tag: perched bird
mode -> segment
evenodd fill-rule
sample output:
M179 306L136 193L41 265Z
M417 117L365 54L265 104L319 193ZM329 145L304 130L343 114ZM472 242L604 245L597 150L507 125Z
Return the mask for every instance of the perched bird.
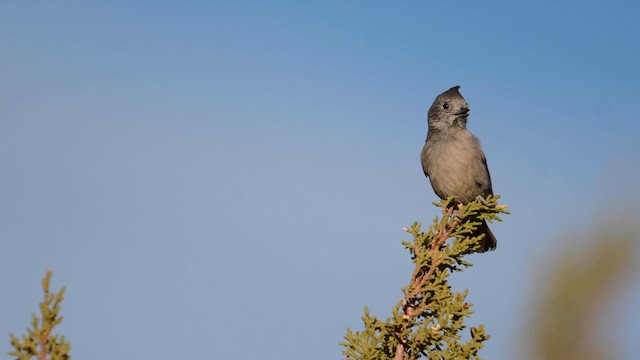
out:
M428 129L426 141L421 154L421 160L424 173L429 179L433 189L438 196L443 199L453 196L457 203L466 204L480 196L484 199L489 195L493 194L491 180L485 156L478 138L469 131L466 126L469 113L468 104L459 92L460 86L455 86L436 97L428 112ZM482 239L478 253L496 249L497 241L484 220L474 235L486 234Z

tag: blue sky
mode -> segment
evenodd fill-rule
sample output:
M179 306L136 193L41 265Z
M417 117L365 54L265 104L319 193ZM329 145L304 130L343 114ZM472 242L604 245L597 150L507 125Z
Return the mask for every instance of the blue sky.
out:
M8 352L8 332L20 333L40 297L39 282L47 268L54 270L54 286L67 285L62 331L72 342L74 358L96 360L117 358L328 359L341 357L339 343L347 327L359 328L363 305L386 317L410 276L411 264L400 242L408 237L401 229L416 220L428 223L438 211L430 203L436 199L418 163L426 132L426 111L436 95L457 84L472 108L468 126L483 142L496 191L513 213L492 228L500 243L496 252L470 258L476 266L452 280L457 289L469 288L475 311L470 324L484 323L492 337L482 356L493 359L512 359L526 331L524 322L541 269L578 230L617 209L619 202L634 204L639 195L633 189L640 179L637 106L640 95L640 27L637 22L640 5L631 1L448 2L414 1L401 3L272 1L197 2L47 2L5 1L0 4L0 162L0 282L5 295L0 298L0 351ZM622 318L621 341L626 355L640 351L632 335L640 332L640 317ZM625 301L640 306L638 286Z

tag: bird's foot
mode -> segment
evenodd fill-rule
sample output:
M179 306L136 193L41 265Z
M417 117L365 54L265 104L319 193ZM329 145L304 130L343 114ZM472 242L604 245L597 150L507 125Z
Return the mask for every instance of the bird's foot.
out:
M456 209L455 207L452 213L452 216L455 222L456 221L457 223L461 223L462 221L458 215L459 215L460 211L462 211L464 207L464 205L459 203Z
M486 206L488 206L486 199L483 196L479 195L477 196L476 196L475 200L477 200L481 202Z

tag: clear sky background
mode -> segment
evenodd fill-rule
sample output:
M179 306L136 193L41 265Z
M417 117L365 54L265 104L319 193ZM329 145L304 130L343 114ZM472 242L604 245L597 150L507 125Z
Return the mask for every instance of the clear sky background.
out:
M72 342L74 359L338 359L346 327L360 328L363 305L368 305L374 314L386 317L409 279L411 263L400 242L409 236L400 229L417 220L429 223L438 210L431 205L436 198L418 163L426 132L426 111L436 95L457 84L472 108L468 126L483 142L495 189L513 213L491 227L499 240L498 251L469 258L476 266L452 280L457 289L469 288L475 311L470 324L485 323L492 338L481 354L490 359L515 359L520 341L527 337L526 320L541 269L565 247L561 245L603 213L617 213L620 202L636 202L640 157L640 40L640 3L633 1L422 1L390 2L352 1L135 1L11 1L0 3L0 352L9 351L8 332L22 333L41 296L39 282L48 268L54 271L53 287L68 286L60 331ZM621 345L627 358L640 351L640 313L617 317ZM627 307L640 306L638 286L623 300Z

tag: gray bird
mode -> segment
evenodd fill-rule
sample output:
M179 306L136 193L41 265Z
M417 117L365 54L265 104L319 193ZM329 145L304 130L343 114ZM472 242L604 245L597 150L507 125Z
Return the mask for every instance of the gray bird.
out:
M429 179L433 189L438 196L443 199L453 196L457 203L466 204L474 200L479 196L485 198L489 195L493 194L491 180L485 156L478 138L469 131L466 126L469 108L467 103L458 90L460 86L455 86L436 97L428 113L428 131L426 141L421 154L421 160L424 173ZM478 253L496 249L497 241L484 220L474 235L486 234L482 239Z

